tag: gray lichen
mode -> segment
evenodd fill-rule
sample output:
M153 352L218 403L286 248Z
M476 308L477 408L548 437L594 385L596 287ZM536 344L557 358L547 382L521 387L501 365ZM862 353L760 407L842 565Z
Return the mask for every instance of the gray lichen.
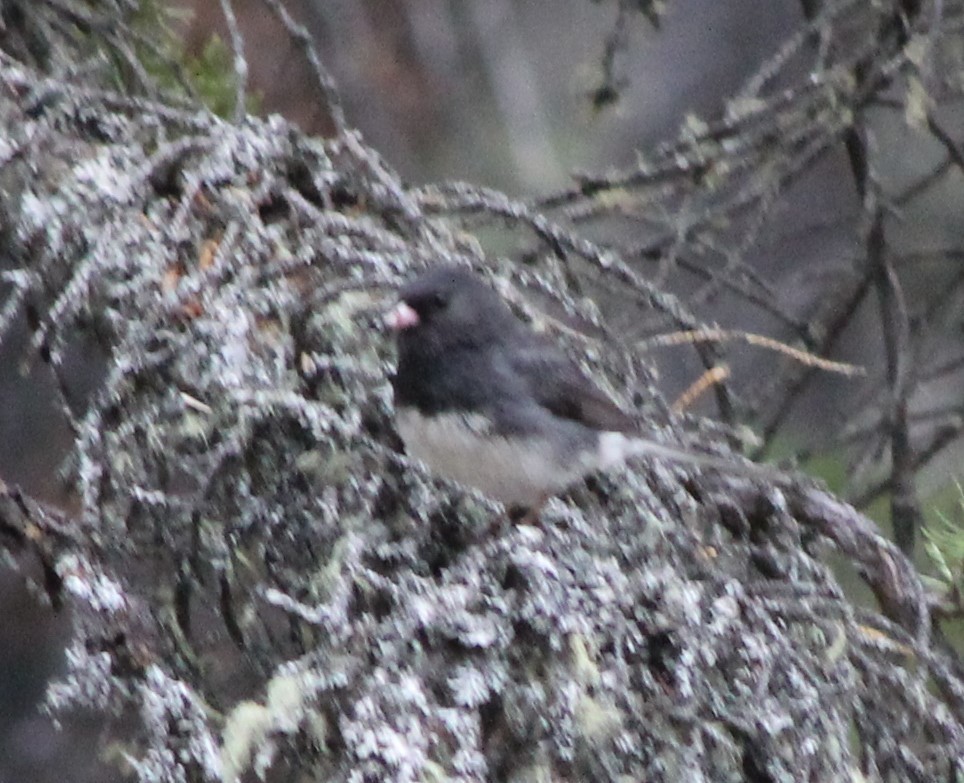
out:
M388 382L394 355L379 318L393 286L409 271L440 262L488 266L476 242L435 212L445 193L408 189L358 138L346 134L326 143L304 137L277 117L231 125L209 114L123 102L99 89L76 86L35 110L30 98L51 86L46 77L7 59L0 61L4 214L21 269L4 274L3 328L29 304L41 314L32 345L59 379L76 439L70 476L82 501L76 536L56 552L56 569L76 618L66 674L47 694L50 708L91 707L115 718L132 774L140 781L236 780L247 773L326 781L527 780L948 780L964 775L964 690L927 635L924 621L893 621L850 604L824 559L833 544L849 555L869 541L906 576L898 554L854 516L839 512L853 528L832 528L832 500L807 485L786 490L644 464L595 480L548 504L539 527L509 525L490 501L434 479L398 452ZM107 358L103 378L86 407L71 408L64 359L79 328L96 335ZM592 310L557 292L548 274L536 283L571 307ZM586 242L573 249L600 262L608 257Z

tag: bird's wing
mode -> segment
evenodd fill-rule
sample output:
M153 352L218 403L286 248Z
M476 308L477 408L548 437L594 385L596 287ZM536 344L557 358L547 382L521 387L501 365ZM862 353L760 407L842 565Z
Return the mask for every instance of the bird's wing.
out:
M509 354L513 369L522 377L538 404L557 416L583 424L593 429L629 432L636 430L635 422L614 401L585 376L579 368L555 345L547 341L535 340L530 343L517 346Z

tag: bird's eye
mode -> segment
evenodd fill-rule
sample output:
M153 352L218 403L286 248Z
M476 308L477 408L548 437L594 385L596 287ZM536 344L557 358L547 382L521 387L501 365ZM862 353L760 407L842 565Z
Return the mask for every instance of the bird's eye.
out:
M420 298L419 304L416 308L426 316L431 315L444 308L447 304L447 298L440 292L432 292Z
M438 312L444 309L448 304L448 298L444 292L433 292L425 292L409 300L409 304L417 311L423 320L432 318Z

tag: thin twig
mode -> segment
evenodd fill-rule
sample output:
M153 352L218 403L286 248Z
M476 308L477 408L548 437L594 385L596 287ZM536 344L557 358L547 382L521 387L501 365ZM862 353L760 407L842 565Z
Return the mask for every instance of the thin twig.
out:
M346 120L335 80L323 65L314 44L313 38L304 26L296 22L280 0L262 0L282 24L285 29L300 48L314 75L316 83L323 96L337 136L342 137L348 129Z
M242 121L246 113L246 103L248 72L248 65L244 52L244 42L233 7L231 0L219 0L222 11L228 28L233 54L233 65L235 80L235 95L233 115L234 122L238 123Z

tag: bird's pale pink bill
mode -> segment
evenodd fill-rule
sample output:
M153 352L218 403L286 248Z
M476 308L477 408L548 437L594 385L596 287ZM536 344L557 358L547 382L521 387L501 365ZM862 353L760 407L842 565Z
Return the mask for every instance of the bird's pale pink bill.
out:
M399 302L392 310L387 313L385 317L386 323L390 329L397 332L416 326L420 321L418 313L410 306L404 302Z

